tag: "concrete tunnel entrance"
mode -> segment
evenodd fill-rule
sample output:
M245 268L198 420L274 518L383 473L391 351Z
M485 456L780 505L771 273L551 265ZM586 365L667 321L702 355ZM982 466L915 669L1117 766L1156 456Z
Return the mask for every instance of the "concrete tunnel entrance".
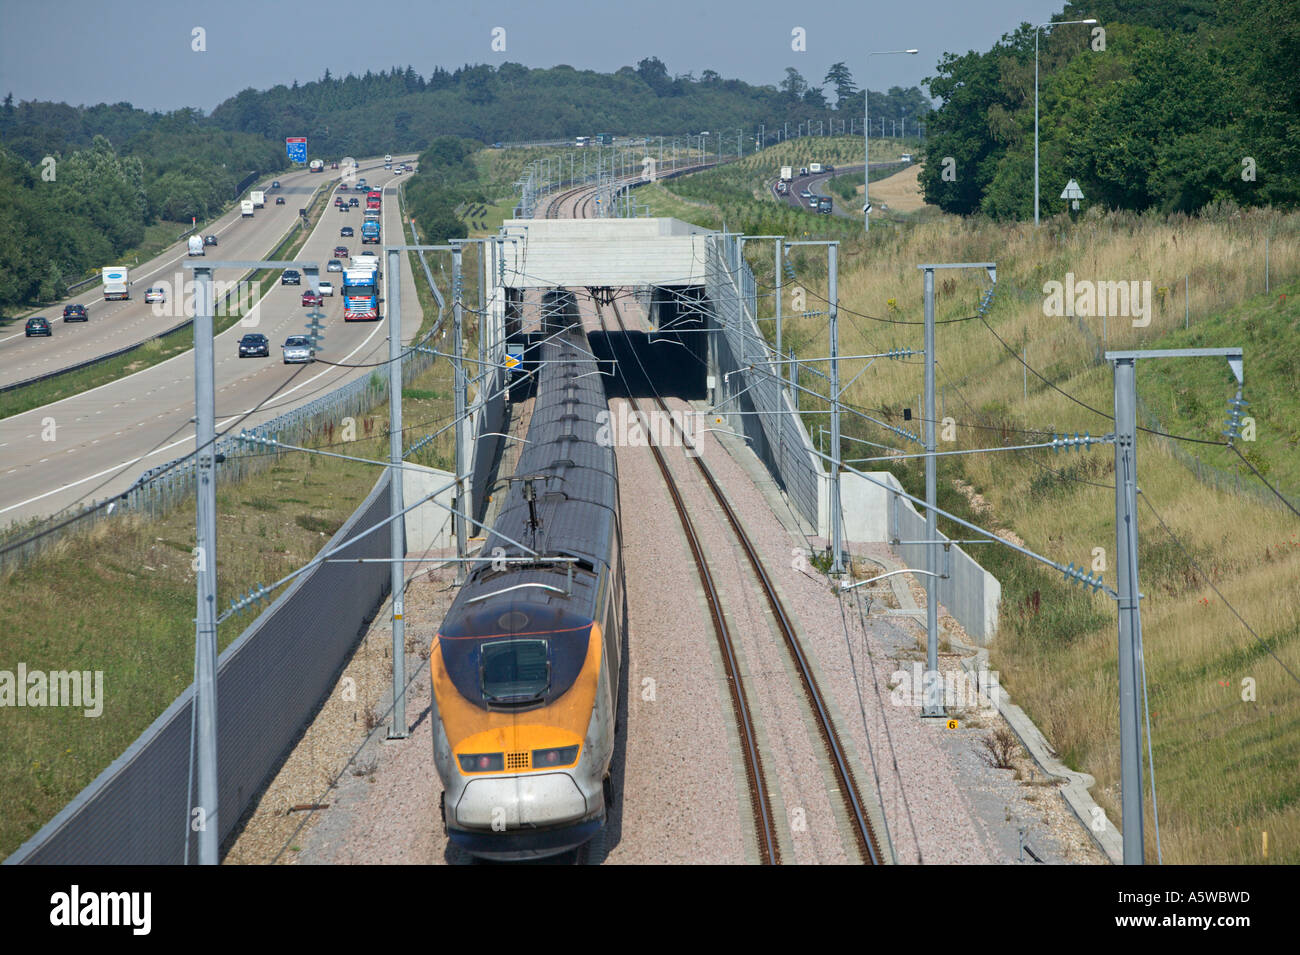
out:
M592 354L610 371L617 365L618 375L603 378L607 397L664 398L674 397L689 400L705 400L708 396L709 351L702 288L656 289L649 306L653 331L631 330L588 331ZM547 293L541 319L534 331L522 332L516 308L507 307L508 341L525 355L521 371L532 370L537 352L529 346L546 338L577 312L569 308L571 296L561 292ZM535 377L521 378L519 385L511 389L511 401L518 401L530 394ZM606 320L617 329L612 310L605 308Z
M704 312L700 306L702 288L674 289L656 289L651 301L650 314L653 331L630 330L626 332L615 330L588 333L593 352L599 359L617 362L620 377L604 379L608 397L675 397L690 400L702 400L708 397L707 380L709 356Z

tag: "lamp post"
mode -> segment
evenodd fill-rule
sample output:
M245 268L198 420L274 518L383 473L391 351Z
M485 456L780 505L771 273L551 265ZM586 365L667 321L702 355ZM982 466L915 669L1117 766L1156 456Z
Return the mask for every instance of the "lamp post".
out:
M866 81L864 80L863 92L864 96L864 205L863 209L864 221L864 232L869 232L869 92ZM918 53L918 49L908 49L904 50L884 51L875 51L864 54L866 56L896 54L909 54L914 55Z
M1036 227L1039 223L1039 68L1039 37L1043 28L1061 25L1086 24L1095 24L1099 21L1093 17L1085 20L1071 21L1050 22L1035 26L1035 73L1034 96L1035 121L1034 160L1034 221Z

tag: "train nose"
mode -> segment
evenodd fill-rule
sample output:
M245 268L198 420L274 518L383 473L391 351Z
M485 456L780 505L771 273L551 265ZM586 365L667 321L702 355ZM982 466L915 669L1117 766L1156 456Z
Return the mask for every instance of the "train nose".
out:
M455 808L456 823L461 826L499 831L529 826L550 826L581 820L588 812L587 801L574 779L567 773L544 773L511 777L477 778L467 784Z

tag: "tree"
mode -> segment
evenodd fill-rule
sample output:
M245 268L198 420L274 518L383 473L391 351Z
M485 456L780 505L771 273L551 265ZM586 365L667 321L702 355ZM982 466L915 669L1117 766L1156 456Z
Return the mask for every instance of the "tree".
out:
M828 70L824 79L823 83L832 87L836 95L836 109L843 109L847 98L855 92L855 88L852 75L845 63L839 62L832 65Z
M792 67L786 67L785 76L779 87L782 92L788 100L793 101L800 100L808 90L808 84L797 70Z
M804 93L803 102L807 105L817 109L828 109L828 104L824 94L820 87L811 87Z
M656 96L663 96L671 93L673 82L668 73L665 64L656 57L648 57L638 62L637 73L650 89L655 92Z

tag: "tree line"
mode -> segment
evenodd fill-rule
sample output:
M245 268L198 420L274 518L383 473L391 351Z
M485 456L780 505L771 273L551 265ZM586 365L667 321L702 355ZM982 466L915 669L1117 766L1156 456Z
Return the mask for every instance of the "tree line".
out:
M188 222L192 216L202 221L219 213L234 196L236 187L251 171L272 172L289 167L283 146L259 136L219 128L192 109L165 114L150 113L122 104L75 108L65 104L26 102L15 105L10 94L0 105L0 190L7 200L0 204L0 316L22 307L60 299L69 285L144 243L147 227L158 222Z
M1098 25L1064 25L1038 32L1039 166L1041 214L1051 215L1067 208L1059 197L1071 178L1078 182L1088 204L1111 209L1190 213L1213 203L1293 205L1300 197L1300 87L1293 74L1300 61L1300 3L1292 0L1093 0L1066 4L1056 20L1098 19ZM987 51L945 55L927 86L941 101L928 127L922 184L928 201L953 214L982 213L998 219L1033 219L1035 28L1024 23Z

